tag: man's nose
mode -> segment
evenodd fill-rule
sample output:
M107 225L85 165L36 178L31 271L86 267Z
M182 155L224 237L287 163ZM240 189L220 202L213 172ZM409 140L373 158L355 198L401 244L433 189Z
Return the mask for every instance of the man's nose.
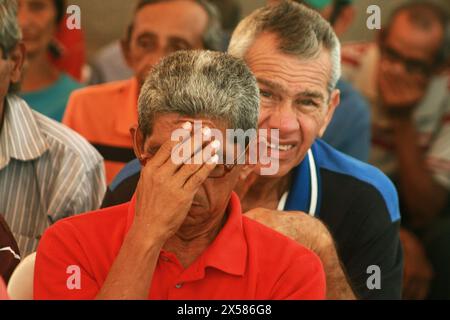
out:
M270 115L269 124L270 128L278 128L280 131L280 133L290 133L299 130L298 116L294 109L287 102L280 107L275 109L273 113Z

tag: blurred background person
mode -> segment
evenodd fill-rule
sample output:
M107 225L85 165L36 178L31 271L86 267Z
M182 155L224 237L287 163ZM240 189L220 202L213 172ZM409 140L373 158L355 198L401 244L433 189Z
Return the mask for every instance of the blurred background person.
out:
M67 26L67 20L69 16L65 14L64 18L60 21L54 41L51 45L50 58L53 64L61 71L65 72L78 82L82 83L86 82L85 66L86 62L86 50L84 33L82 29L69 29ZM64 1L60 1L56 0L55 4L62 7L64 12L66 12L66 8L64 5Z
M35 110L57 121L61 122L67 103L68 99L72 91L81 87L81 84L77 82L64 71L60 71L53 61L57 61L61 52L56 44L55 40L59 27L63 22L66 8L64 0L18 0L19 6L19 23L27 52L23 79L21 85L21 97Z
M31 109L25 101L16 95L22 76L22 71L26 50L21 38L21 34L17 19L17 0L0 0L0 206L0 212L8 224L23 257L35 251L42 235L46 228L60 219L80 213L97 209L100 205L106 187L105 181L103 160L97 151L84 139L68 128Z
M135 158L129 133L130 128L137 123L137 100L140 88L149 71L165 56L179 50L201 49L220 50L221 46L222 33L219 16L211 4L203 0L194 1L190 0L140 0L137 6L133 20L128 29L126 37L122 44L124 55L128 65L133 71L133 77L123 81L119 81L90 87L76 91L71 97L64 118L63 123L78 132L94 145L103 156L105 160L107 180L109 184L125 164Z
M123 45L123 41L116 40L100 49L94 56L92 60L89 64L90 69L89 84L98 84L102 83L128 79L133 76L133 71L129 66L124 55ZM226 50L232 32L240 20L241 14L241 8L239 2L235 0L206 0L202 3L208 2L212 3L215 7L209 6L203 6L210 16L215 16L219 13L223 31L221 37L221 42L219 47L213 49L224 51ZM158 0L161 2L165 0Z
M367 100L347 81L340 79L337 84L337 88L341 93L341 101L334 114L333 118L322 139L338 150L359 160L367 162L369 158L370 142L371 133L370 124L370 114ZM332 25L338 37L342 36L349 28L353 22L355 15L355 9L352 0L292 0L295 2L304 4L317 11ZM269 0L269 4L276 4L281 0ZM302 35L299 35L300 40Z
M382 30L376 43L352 44L343 48L344 75L371 103L373 135L371 154L371 163L379 167L396 182L402 201L403 227L401 238L405 251L404 298L426 298L433 273L432 266L435 272L431 293L432 298L450 298L450 222L448 216L449 210L450 172L450 124L448 120L450 113L449 77L442 72L445 64L449 57L450 43L449 16L445 9L431 1L413 1L399 7L390 18L386 27ZM407 231L413 229L418 237Z

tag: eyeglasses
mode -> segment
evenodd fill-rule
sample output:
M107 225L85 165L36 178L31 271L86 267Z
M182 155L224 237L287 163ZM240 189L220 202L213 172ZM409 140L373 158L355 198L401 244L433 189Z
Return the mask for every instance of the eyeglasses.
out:
M235 159L232 164L218 164L210 173L208 177L214 179L219 179L224 177L228 174L234 169L236 165L240 164L242 159L246 154L249 150L250 144L248 144L244 151ZM143 160L149 161L159 150L159 147L158 149L151 153L145 151L140 153L144 156L138 160L144 161ZM137 136L139 129L137 129L134 134L134 145L138 147L140 151L143 151L143 146L139 147L137 140ZM227 157L222 154L222 159L227 159Z
M394 49L384 44L381 47L381 52L384 57L391 61L396 62L400 62L405 68L408 73L416 74L420 74L425 76L429 76L432 73L433 65L424 61L419 60L415 59L412 59L405 57Z

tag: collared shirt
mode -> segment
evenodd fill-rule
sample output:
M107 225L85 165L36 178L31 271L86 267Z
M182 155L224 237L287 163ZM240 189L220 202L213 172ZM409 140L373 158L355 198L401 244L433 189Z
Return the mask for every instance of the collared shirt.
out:
M399 237L400 216L397 192L389 179L379 170L339 152L321 140L317 140L308 152L306 157L292 172L292 183L285 204L278 210L306 212L324 222L330 230L351 284L359 298L366 299L401 299L401 293L403 258ZM105 197L102 207L124 203L132 197L139 179L141 165L136 159L127 165L110 186ZM366 285L369 276L367 269L373 265L381 269L381 280L382 286L380 290L372 290Z
M227 222L214 240L190 266L184 269L174 254L161 251L149 289L149 299L189 300L223 300L318 299L325 299L325 276L320 260L315 254L282 235L254 221L242 216L240 202L236 194L232 194L227 211ZM39 299L94 299L99 292L119 251L134 218L135 202L134 197L132 202L85 215L69 218L56 224L45 233L37 252L34 285L34 298ZM67 286L69 276L67 272L69 266L77 266L78 274L81 287L71 290Z
M8 96L6 100L5 118L0 135L0 213L4 214L7 222L18 243L23 257L36 250L39 239L48 226L59 219L98 208L106 188L102 158L88 142L74 132L62 125L30 109L23 100L15 96Z
M125 164L135 158L133 150L133 145L129 130L133 125L137 124L137 104L139 87L136 78L127 80L89 87L74 92L70 98L63 120L63 123L77 132L87 139L100 153L104 157L106 170L107 182L109 183L122 168Z
M394 137L391 123L381 107L377 81L377 70L380 59L380 52L378 46L373 43L361 44L357 43L348 45L343 47L343 70L344 78L351 82L370 102L372 117L372 148L370 158L370 162L379 168L388 175L394 178L398 173L397 162L394 151ZM447 74L433 77L422 100L416 107L413 116L416 129L418 133L418 146L423 150L428 168L433 174L435 181L450 191L450 150L449 146L450 136L450 78Z

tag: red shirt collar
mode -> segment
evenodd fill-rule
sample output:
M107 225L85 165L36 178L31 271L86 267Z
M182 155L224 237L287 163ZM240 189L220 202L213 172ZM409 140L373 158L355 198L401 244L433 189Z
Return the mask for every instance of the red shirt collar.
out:
M198 270L201 274L196 275L200 278L204 276L205 267L212 267L233 275L241 276L244 275L246 268L248 248L244 232L242 219L243 219L240 201L238 195L232 192L227 210L228 214L228 219L224 226L215 239L197 260L191 266L202 267ZM133 221L135 213L135 209L136 197L134 196L129 205L126 230L128 231ZM163 255L171 256L171 254L162 251Z

